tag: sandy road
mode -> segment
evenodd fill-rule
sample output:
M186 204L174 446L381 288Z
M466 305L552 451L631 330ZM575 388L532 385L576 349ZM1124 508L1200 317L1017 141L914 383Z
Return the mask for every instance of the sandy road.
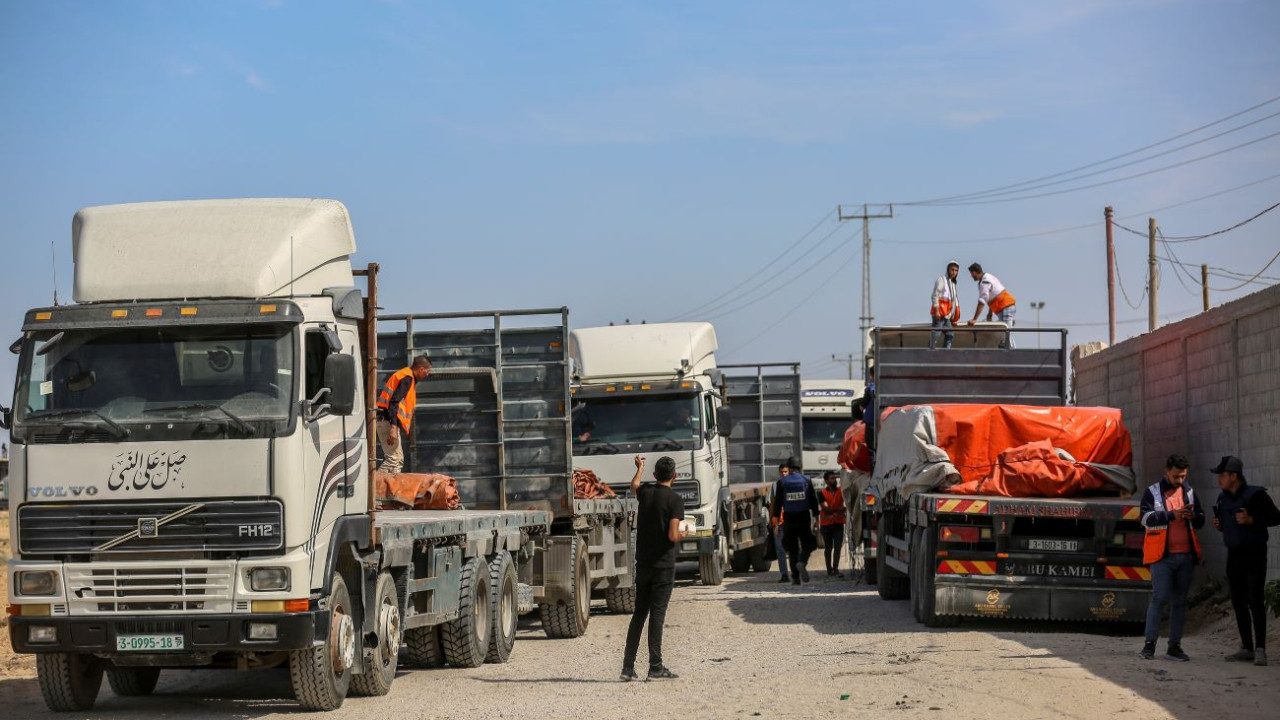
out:
M1276 718L1280 704L1280 662L1265 668L1229 664L1218 659L1231 634L1207 631L1187 638L1183 645L1196 660L1189 664L1136 659L1140 639L1081 628L1014 626L997 623L966 624L953 630L929 631L913 622L907 602L881 602L873 589L849 582L821 583L800 588L775 585L764 575L730 578L719 588L701 587L683 572L671 607L665 644L668 664L682 676L676 681L623 684L616 682L627 617L595 614L586 637L575 640L546 640L535 622L524 626L510 663L473 669L402 672L386 698L351 698L330 718L592 718L653 717L692 718L917 716L943 718L1194 718ZM287 673L277 670L256 673L165 671L155 697L121 699L104 686L93 718L255 718L300 717L289 701ZM33 678L0 679L5 718L59 717L45 711Z

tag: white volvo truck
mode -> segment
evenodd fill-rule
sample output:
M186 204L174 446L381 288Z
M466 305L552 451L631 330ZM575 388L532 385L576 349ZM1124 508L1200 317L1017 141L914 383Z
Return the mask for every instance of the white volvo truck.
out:
M650 474L658 458L669 454L677 464L673 488L685 500L685 515L697 528L677 546L677 560L697 560L702 583L719 586L728 565L747 554L755 558L759 570L767 569L767 521L761 512L769 500L768 487L731 488L727 459L732 420L725 402L725 376L715 363L716 335L710 322L625 325L577 329L570 333L570 352L574 360L573 429L574 466L592 470L621 495L628 492L636 454L647 458L646 474Z
M11 559L8 565L11 643L18 653L36 653L39 684L49 708L80 712L93 706L105 674L117 696L148 695L164 668L288 668L295 697L306 709L333 710L350 694L386 694L402 657L414 665L472 666L506 660L514 644L518 601L540 578L523 567L537 560L552 517L541 510L375 511L370 475L376 346L376 266L353 273L354 236L345 206L330 200L260 199L152 203L87 208L73 219L74 304L30 309L12 350L20 355L14 406L2 415L12 434ZM356 275L368 276L368 298L355 287Z
M806 379L801 381L801 420L803 428L803 462L805 473L813 480L820 483L826 470L841 472L837 459L846 431L852 423L852 403L863 395L864 383L859 380Z

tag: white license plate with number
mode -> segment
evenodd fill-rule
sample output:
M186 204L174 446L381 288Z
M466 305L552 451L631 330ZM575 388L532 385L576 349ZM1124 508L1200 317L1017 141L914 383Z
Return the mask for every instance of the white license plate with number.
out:
M1029 550L1054 551L1076 551L1080 549L1080 541L1076 540L1030 539L1029 544Z
M180 650L184 649L184 636L180 634L161 634L159 635L125 635L117 636L116 642L118 652L156 652Z

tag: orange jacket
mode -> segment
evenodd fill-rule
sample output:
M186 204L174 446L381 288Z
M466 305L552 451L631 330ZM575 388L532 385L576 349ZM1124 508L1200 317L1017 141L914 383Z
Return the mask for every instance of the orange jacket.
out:
M846 521L846 510L842 490L838 487L834 489L823 487L820 491L824 503L820 509L820 526L837 525L844 525Z
M416 380L411 367L405 367L390 376L380 393L376 405L379 410L389 411L391 404L401 388L401 384L407 382L408 386L396 406L395 418L401 429L407 434L413 419L413 413L416 406Z

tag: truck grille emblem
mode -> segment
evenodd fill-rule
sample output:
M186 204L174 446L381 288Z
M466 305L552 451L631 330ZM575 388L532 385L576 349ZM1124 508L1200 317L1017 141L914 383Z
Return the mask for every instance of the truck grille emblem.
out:
M137 531L139 538L154 538L158 536L158 525L157 518L152 517L148 518L138 518Z

